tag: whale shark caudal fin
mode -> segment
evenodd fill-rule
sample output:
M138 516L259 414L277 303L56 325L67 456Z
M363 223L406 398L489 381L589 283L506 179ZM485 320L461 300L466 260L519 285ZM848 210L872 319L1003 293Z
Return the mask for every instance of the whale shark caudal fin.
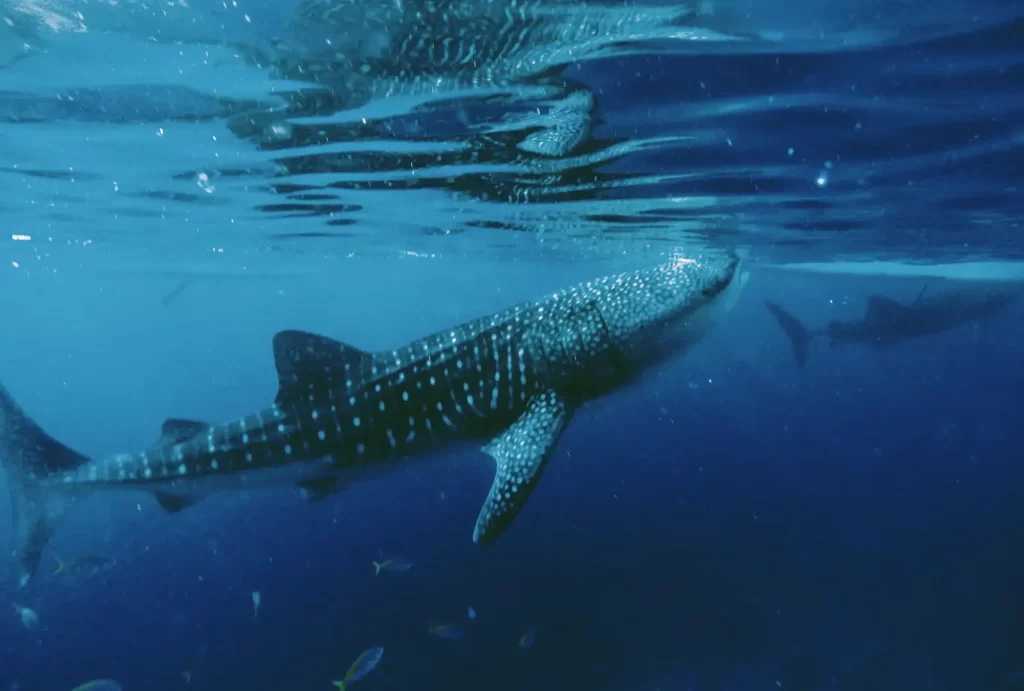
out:
M38 570L43 550L61 519L75 498L75 493L45 483L50 475L75 469L91 460L87 457L65 446L51 437L29 418L1 384L0 386L0 463L7 475L12 511L13 552L20 567L20 586L25 585Z
M806 329L799 319L773 302L765 300L765 306L774 317L791 342L794 358L799 367L804 367L806 363L809 345L814 335Z
M522 416L503 433L483 448L484 452L493 457L496 463L496 474L490 491L476 522L473 537L475 543L485 545L494 541L512 522L525 505L561 433L572 414L570 404L553 391L535 396Z

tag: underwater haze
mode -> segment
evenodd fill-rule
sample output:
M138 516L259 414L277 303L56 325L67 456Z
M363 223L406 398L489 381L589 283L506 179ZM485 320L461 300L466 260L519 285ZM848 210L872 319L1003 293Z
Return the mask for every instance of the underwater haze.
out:
M227 0L0 0L0 512L0 691L280 690L697 691L1008 691L1024 689L1024 425L1024 167L1024 9L1003 0L784 2L780 0ZM340 437L316 475L291 475L295 440L318 449L325 427L303 433L294 410L316 421L326 396ZM508 417L478 421L489 399L460 390L463 361L508 387ZM438 377L444 394L392 426L384 407ZM149 463L206 448L210 452L158 487ZM254 469L225 462L228 447L236 460L258 449L284 473L262 486ZM666 285L615 276L653 266L670 267ZM388 364L424 347L423 372ZM230 425L259 418L261 441L236 433ZM83 456L69 456L26 420Z

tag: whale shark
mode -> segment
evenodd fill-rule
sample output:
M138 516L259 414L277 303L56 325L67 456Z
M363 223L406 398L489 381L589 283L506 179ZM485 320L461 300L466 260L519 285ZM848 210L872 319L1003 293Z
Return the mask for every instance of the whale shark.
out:
M810 345L817 337L828 339L831 347L847 344L860 344L880 348L891 346L910 340L941 333L964 324L987 322L1001 313L1020 296L1020 292L968 292L946 291L928 295L926 285L911 303L905 304L886 296L876 294L867 297L865 314L860 320L849 322L832 320L821 330L810 330L795 316L773 301L765 301L765 305L789 339L796 364L800 367L805 366Z
M561 434L580 405L630 383L699 341L734 301L748 274L739 271L740 254L729 250L694 258L679 257L646 269L599 278L426 337L392 350L370 352L325 336L297 330L280 331L272 339L279 386L274 402L255 413L217 424L185 419L167 419L156 442L146 450L92 459L51 437L31 419L6 389L0 385L0 460L8 476L13 512L14 550L23 586L37 570L45 547L65 513L82 497L109 489L150 491L163 509L175 514L213 492L285 485L297 486L312 500L324 499L364 479L457 441L477 443L495 463L495 478L474 526L473 542L483 545L493 542L523 509Z

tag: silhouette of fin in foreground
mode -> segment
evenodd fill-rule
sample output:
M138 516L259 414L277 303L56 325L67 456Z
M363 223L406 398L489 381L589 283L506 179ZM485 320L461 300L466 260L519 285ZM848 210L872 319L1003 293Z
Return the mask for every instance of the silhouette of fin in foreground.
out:
M799 367L804 367L806 363L809 345L814 335L808 331L799 319L775 303L765 300L765 306L774 317L791 342L794 359Z

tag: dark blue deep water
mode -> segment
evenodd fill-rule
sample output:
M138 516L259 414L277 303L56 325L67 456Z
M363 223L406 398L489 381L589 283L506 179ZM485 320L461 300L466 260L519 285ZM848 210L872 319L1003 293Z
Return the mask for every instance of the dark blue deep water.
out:
M704 341L641 382L584 405L565 430L527 507L493 546L473 545L472 528L493 477L493 462L470 445L444 449L312 504L291 487L218 494L172 516L144 492L92 494L71 509L47 547L38 577L19 588L9 511L0 508L0 601L33 609L40 627L29 631L17 614L0 617L0 690L66 691L95 678L115 679L125 690L328 690L365 648L384 646L383 660L356 691L1007 691L1024 688L1024 298L986 319L951 307L933 332L891 344L812 341L802 367L765 301L781 305L810 329L862 319L878 294L913 308L938 295L1024 293L1024 14L1013 2L723 2L683 20L650 20L687 4L656 3L639 20L635 2L549 3L549 17L514 40L494 32L509 12L539 12L542 2L453 2L109 3L96 0L0 0L0 383L50 435L93 457L150 446L166 417L227 421L269 405L278 387L270 341L282 329L302 329L380 351L581 281L708 248L742 248L751 277L737 305ZM468 75L439 58L446 39L459 50L497 50ZM97 572L54 574L55 564L91 554L114 561ZM436 623L460 624L465 635L452 641L428 633ZM412 569L375 575L373 561L408 559ZM571 31L601 20L599 48ZM556 149L537 150L529 136L549 137ZM881 329L916 323L909 311Z

